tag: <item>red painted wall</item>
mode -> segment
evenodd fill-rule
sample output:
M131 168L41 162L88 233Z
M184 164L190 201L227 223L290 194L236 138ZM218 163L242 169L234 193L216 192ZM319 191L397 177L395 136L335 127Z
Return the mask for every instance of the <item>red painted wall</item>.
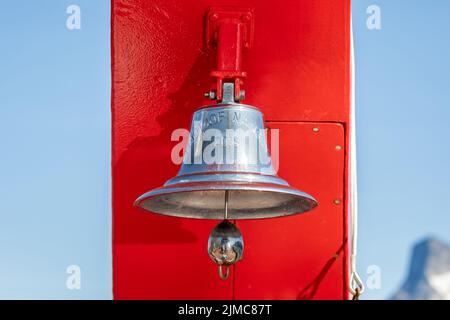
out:
M113 266L114 298L122 299L346 299L347 263L347 160L350 82L349 44L350 1L285 0L276 2L269 0L112 0L112 84ZM170 141L173 129L189 127L192 113L197 107L208 104L202 94L212 86L209 73L215 66L215 52L204 47L204 18L209 6L251 6L255 13L255 36L253 46L244 56L243 66L248 75L245 84L247 103L259 106L265 116L267 127L280 129L280 164L279 175L292 185L313 195L319 202L319 207L307 214L261 221L239 221L246 245L244 259L232 269L230 279L225 282L218 278L216 265L208 257L206 246L209 232L217 222L174 218L150 214L133 207L133 201L144 192L159 186L177 173L178 167L171 162L171 149L177 142Z

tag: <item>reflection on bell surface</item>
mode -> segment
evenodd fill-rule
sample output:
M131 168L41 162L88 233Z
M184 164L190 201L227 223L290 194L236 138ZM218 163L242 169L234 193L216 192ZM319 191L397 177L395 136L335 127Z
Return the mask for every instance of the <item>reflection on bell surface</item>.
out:
M242 259L244 246L241 233L237 226L226 220L224 220L213 229L208 240L208 253L211 258L216 264L228 266L237 262Z
M229 266L234 264L242 259L244 247L243 239L240 231L235 224L232 223L227 220L223 220L222 222L215 226L210 235L208 241L208 253L211 258L219 267L219 275L222 280L227 280L229 273ZM225 269L225 274L222 270Z
M256 219L282 216L309 211L317 205L316 200L309 195L291 187L288 183L276 175L268 152L266 135L262 113L256 107L233 102L225 102L201 108L194 113L187 147L182 165L176 177L169 180L160 188L149 191L138 198L134 204L149 211L165 215L190 218L207 219L223 219L224 191L229 193L228 219Z

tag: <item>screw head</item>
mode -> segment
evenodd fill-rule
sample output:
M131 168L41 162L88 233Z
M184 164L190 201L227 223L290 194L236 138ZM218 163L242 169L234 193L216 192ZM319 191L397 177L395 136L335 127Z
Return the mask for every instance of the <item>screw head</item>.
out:
M251 20L251 14L247 13L247 14L242 15L241 19L243 20L241 21L248 22Z
M338 145L334 147L336 148L335 149L338 151L342 149L343 148L339 145Z
M315 127L311 130L316 133L320 131L320 128L319 127Z
M339 199L334 199L333 203L336 205L339 205L341 202L341 200Z

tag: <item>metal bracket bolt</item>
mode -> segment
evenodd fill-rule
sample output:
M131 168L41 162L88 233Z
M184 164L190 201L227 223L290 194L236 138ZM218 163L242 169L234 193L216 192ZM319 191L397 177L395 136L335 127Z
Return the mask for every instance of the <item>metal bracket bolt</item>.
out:
M215 90L210 90L212 91L206 92L204 94L205 97L210 99L211 100L215 100L217 99L217 95ZM245 98L245 90L241 89L243 90L240 90L240 97L239 101L244 100Z

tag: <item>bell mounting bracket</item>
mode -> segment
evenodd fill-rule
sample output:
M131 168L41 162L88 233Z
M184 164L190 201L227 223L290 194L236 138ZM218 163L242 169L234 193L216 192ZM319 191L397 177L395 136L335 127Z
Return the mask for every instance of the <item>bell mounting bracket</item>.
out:
M212 7L207 14L206 21L206 43L207 47L216 49L217 53L217 64L216 69L209 74L216 80L216 89L204 94L212 99L216 99L221 102L224 97L224 92L223 87L225 83L231 84L234 88L234 101L239 101L244 99L246 93L243 89L243 80L246 76L246 72L242 70L242 55L244 51L252 46L254 29L254 15L253 10L246 8L230 8Z

